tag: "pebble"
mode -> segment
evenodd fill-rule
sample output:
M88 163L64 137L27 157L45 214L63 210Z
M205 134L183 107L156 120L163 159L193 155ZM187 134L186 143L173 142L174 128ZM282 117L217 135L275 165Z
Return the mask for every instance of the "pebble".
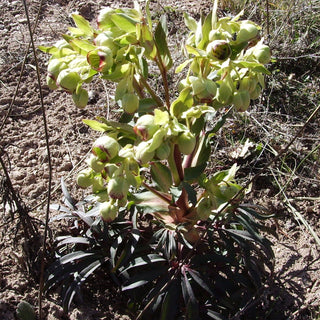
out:
M25 18L20 19L16 20L20 23L27 23L28 20Z

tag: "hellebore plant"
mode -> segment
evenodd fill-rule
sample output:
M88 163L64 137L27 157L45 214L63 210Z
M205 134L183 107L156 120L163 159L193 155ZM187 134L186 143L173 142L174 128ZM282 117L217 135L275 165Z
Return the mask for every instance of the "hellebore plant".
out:
M76 107L85 107L89 99L85 86L96 76L116 83L115 100L122 115L119 121L113 121L100 117L96 120L83 120L89 127L104 133L92 144L92 153L87 161L88 167L78 174L77 183L81 188L92 188L92 195L79 205L72 203L71 197L67 196L69 208L64 208L68 216L75 216L85 221L87 228L82 234L83 240L73 237L63 239L60 245L74 244L73 252L61 256L48 270L47 288L64 280L64 306L68 308L78 286L99 266L106 263L110 268L110 274L131 299L131 312L140 312L138 318L154 316L163 319L175 319L183 316L187 319L222 319L231 315L243 307L261 286L272 271L272 256L271 243L259 233L268 229L258 221L269 218L261 207L243 204L244 191L236 182L237 164L223 171L208 175L206 170L211 152L211 141L232 111L243 112L247 110L251 100L258 98L264 86L264 74L269 73L264 66L270 59L270 50L260 37L259 26L248 20L240 20L241 14L235 17L217 18L217 0L208 16L197 21L185 12L184 19L190 32L183 49L185 61L174 70L185 76L178 86L176 98L169 85L168 74L173 64L167 43L167 27L165 17L161 17L154 28L147 1L144 14L136 1L133 9L102 9L98 17L96 30L80 15L72 15L76 27L70 27L68 33L52 47L41 47L42 51L51 54L48 69L47 84L52 89L59 88L71 94ZM164 91L159 94L151 87L148 69L151 64L157 66ZM85 243L89 249L83 249Z

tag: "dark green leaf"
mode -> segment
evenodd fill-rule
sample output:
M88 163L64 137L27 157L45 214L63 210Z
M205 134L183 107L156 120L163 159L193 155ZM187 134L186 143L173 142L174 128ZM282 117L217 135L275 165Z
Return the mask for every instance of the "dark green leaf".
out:
M162 63L166 70L170 69L172 65L172 59L168 47L166 39L166 35L165 31L166 25L166 17L162 16L156 28L154 38L155 36L155 43L157 47L159 53L161 57Z
M76 203L68 191L63 178L61 178L61 186L63 194L65 198L65 202L68 207L73 210L76 210Z
M181 278L181 284L182 292L186 307L186 319L189 320L194 320L199 319L199 305L192 288L188 278L187 277L185 273Z
M183 187L186 191L188 196L188 200L194 205L196 205L197 201L197 193L193 187L188 183L184 181L181 183L182 189Z
M78 243L84 244L88 244L91 242L88 239L80 236L78 237L66 236L68 237L62 237L65 238L61 240L61 237L57 238L58 239L56 240L60 242L57 244L58 247L66 244L80 244Z
M127 271L133 268L149 265L153 265L155 263L162 262L160 263L166 262L166 259L165 259L161 256L157 254L150 254L140 257L138 257L131 261L130 262L126 268L121 272L123 272Z
M153 281L158 278L164 273L167 272L167 266L163 266L161 265L159 266L154 266L153 265L152 270L143 270L143 272L140 272L131 277L130 278L125 284L122 288L123 291L128 290L134 289L144 285L151 281Z
M175 320L177 314L179 310L179 301L181 293L181 288L177 279L175 279L169 286L166 293L162 303L161 309L160 320Z
M156 107L157 109L157 103L151 98L144 98L146 99L141 99L139 103L139 113L143 114L145 113L149 113L153 112Z
M184 169L184 177L185 181L193 181L199 178L199 177L204 171L208 163L204 162L203 163L197 166L193 167L189 167Z
M208 317L212 318L210 319L219 320L225 320L227 319L220 314L219 313L209 309L207 309L207 313L206 313Z
M213 293L212 291L204 280L201 278L201 274L197 271L196 270L188 269L188 272L195 282L201 287L205 290L211 295L213 295Z
M69 286L68 287L64 295L63 300L63 308L66 313L69 310L71 303L75 294L79 289L80 285L87 280L87 279L96 269L100 267L104 260L96 260L79 272L79 273L75 278L71 285Z

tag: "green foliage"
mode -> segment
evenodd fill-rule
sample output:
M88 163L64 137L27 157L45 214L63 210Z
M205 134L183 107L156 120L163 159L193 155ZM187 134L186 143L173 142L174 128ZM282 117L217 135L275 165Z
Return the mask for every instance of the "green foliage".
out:
M185 78L181 81L176 99L172 100L173 94L169 92L168 74L173 64L167 41L166 19L162 16L153 28L148 6L144 15L136 1L134 9L103 9L98 16L98 28L94 29L85 19L77 15L73 16L76 27L69 28L69 33L53 47L40 49L52 55L48 68L48 85L53 89L59 88L71 94L76 105L83 108L87 100L85 85L97 75L106 80L116 82L115 100L123 114L119 122L102 118L84 121L90 128L105 133L92 144L92 153L87 161L88 167L79 173L76 183L83 188L92 187L92 196L75 205L63 184L67 207L54 207L66 213L58 218L72 217L77 221L84 220L85 226L77 237L69 236L58 239L59 252L57 261L48 269L47 288L61 283L64 309L68 309L81 284L98 268L107 266L111 275L128 295L133 304L140 313L139 318L147 319L158 314L158 319L175 319L183 316L187 319L224 319L236 312L261 286L272 270L273 255L270 242L259 233L268 230L259 222L268 217L261 208L242 204L244 190L235 181L237 166L206 176L205 172L211 152L211 141L230 115L233 105L236 112L247 111L251 99L256 99L264 87L264 75L269 71L263 66L270 60L270 51L259 35L259 26L247 20L241 21L239 15L233 18L217 18L217 1L210 15L197 21L185 13L185 23L190 30L185 47L186 59L175 71L180 72L188 68ZM163 95L156 92L149 84L148 67L151 63L157 66L163 83ZM214 119L215 127L208 129L207 123ZM222 117L217 119L218 110Z

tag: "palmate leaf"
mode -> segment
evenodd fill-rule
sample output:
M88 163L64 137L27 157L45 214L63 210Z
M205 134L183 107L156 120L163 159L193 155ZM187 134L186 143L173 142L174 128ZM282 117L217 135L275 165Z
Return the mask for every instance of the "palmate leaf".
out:
M101 258L103 259L96 260L91 263L91 264L87 266L78 273L77 271L77 274L71 284L66 286L66 291L62 293L63 297L63 308L66 313L69 310L70 306L76 292L78 292L82 283L86 281L89 276L95 271L108 259L104 258Z
M167 289L163 300L161 306L160 316L159 320L175 320L177 314L179 310L179 303L181 292L181 287L178 279L174 279L171 283Z
M153 265L156 263L162 262L163 263L167 261L166 259L165 259L161 256L157 254L150 254L140 257L138 257L131 261L129 263L126 267L122 272L126 272L133 268L140 267L148 265Z
M191 285L188 278L184 273L181 278L181 283L182 293L184 300L186 308L186 319L189 320L195 320L199 319L199 304L197 299L196 298Z
M53 287L65 281L69 282L72 277L74 273L78 272L85 268L93 262L99 260L106 258L99 252L95 251L88 252L82 251L77 251L68 254L60 258L52 264L50 266L46 271L45 290L48 290Z
M152 269L150 270L146 269L148 270L143 269L139 271L132 276L126 281L122 287L122 291L131 290L142 286L157 279L158 278L168 271L168 266L164 265L152 265Z
M111 262L113 267L112 272L114 272L120 268L124 266L131 257L134 252L140 238L140 231L137 229L133 229L127 235L121 234L118 236L116 240L112 245L110 249L110 254Z
M57 237L57 239L56 239L58 242L57 247L67 244L90 244L90 241L88 239L81 236L76 237L68 236L64 236L62 237Z
M197 271L196 270L188 269L188 273L192 278L200 287L206 291L211 295L213 295L213 293L211 289L209 288L208 283L203 279L202 278L201 274Z
M162 228L155 233L150 242L151 244L156 243L156 250L162 252L166 258L168 260L173 258L176 254L177 245L175 237L175 231L167 229L168 228Z

